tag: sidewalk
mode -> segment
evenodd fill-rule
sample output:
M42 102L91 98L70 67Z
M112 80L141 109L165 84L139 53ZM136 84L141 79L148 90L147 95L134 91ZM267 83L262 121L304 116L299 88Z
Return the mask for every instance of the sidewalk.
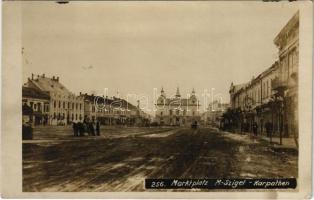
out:
M270 138L264 135L257 135L257 139L268 143L270 146L271 144L274 149L289 149L294 151L298 151L298 149L295 142L293 137L286 138L282 138L282 145L280 145L280 138L278 137L272 137L272 143L270 143ZM252 137L256 137L252 134L254 133L246 132L242 132L242 133L235 131L236 132L224 131L225 132L234 133L232 134L246 135Z
M280 145L280 138L278 137L272 137L272 143L275 148L282 148L293 149L298 150L294 139L293 137L286 138L282 138L282 145ZM259 138L268 142L270 142L270 138L265 136L258 136Z

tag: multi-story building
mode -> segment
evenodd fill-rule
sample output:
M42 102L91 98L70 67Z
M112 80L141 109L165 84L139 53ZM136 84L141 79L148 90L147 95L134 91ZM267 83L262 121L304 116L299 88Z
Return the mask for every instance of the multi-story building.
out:
M202 114L202 120L205 125L211 125L219 127L220 125L221 118L223 114L227 109L229 106L229 104L227 103L221 103L220 101L216 100L209 104L207 110L203 113Z
M274 93L271 86L271 81L277 77L278 71L278 62L275 62L272 66L260 74L255 78L253 76L252 80L247 83L239 85L234 85L232 83L229 91L230 95L230 100L231 108L234 112L237 118L233 120L235 127L243 130L243 126L245 126L244 130L251 131L253 123L256 122L258 125L258 131L263 133L265 122L270 122L274 121L274 117L272 106L273 97Z
M82 120L84 116L84 98L80 96L77 96L68 90L64 85L59 82L59 77L53 77L51 78L45 77L45 74L41 75L37 75L37 78L33 73L31 78L28 78L28 81L24 85L24 87L32 88L46 93L49 95L50 99L49 103L49 107L48 124L52 125L63 124L68 124L74 121L78 120Z
M285 135L295 134L293 135L298 136L298 83L299 49L299 12L297 12L288 22L274 39L274 44L278 47L279 51L279 71L278 78L272 82L272 86L276 94L276 98L280 101L282 101L282 118L281 122L283 126L283 131Z
M40 125L40 124L44 125L48 124L49 108L50 96L45 92L43 92L35 88L23 87L22 88L22 105L25 110L29 110L26 115L23 115L23 121L28 122L34 125Z
M298 32L299 28L299 13L297 12L290 20L275 38L274 42L279 49L279 60L275 62L272 66L247 83L239 85L234 85L232 83L229 91L230 95L230 101L232 112L234 117L232 121L234 128L238 128L242 130L244 125L247 131L251 131L253 122L258 123L258 130L261 134L265 132L265 123L268 122L272 123L273 127L273 132L276 134L280 134L283 132L286 137L291 133L298 135L298 129L298 74L299 36Z
M188 98L181 98L180 92L178 87L177 89L175 97L171 98L167 98L163 89L162 87L161 94L157 100L157 104L156 105L157 109L156 114L156 122L161 125L175 125L179 126L184 125L189 125L195 121L200 122L201 118L199 111L199 107L200 105L195 93L195 90L193 89L190 97Z
M79 94L84 98L84 118L94 121L97 120L101 122L101 124L106 125L143 125L144 122L148 122L148 115L141 110L139 106L135 106L123 99L114 97L112 98L105 97L103 96L89 95L87 93L83 94Z

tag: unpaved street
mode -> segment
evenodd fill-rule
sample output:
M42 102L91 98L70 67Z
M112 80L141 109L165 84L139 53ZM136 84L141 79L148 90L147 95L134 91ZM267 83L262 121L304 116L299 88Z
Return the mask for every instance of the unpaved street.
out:
M128 127L102 129L102 136L96 137L73 137L70 128L56 127L34 129L34 141L23 141L23 191L129 191L144 191L144 178L277 178L297 177L297 152L285 150L274 150L266 142L254 139L249 136L221 132L208 128L194 130L187 128L126 128Z

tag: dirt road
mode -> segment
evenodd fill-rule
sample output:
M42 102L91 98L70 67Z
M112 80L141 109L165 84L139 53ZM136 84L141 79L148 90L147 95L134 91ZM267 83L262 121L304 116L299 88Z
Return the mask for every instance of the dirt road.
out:
M23 142L23 191L135 191L144 191L144 178L254 178L297 177L297 154L293 152L277 152L270 148L267 143L253 139L247 135L228 134L205 128L197 130L178 128L113 128L103 130L101 137L90 137L74 138L71 134L71 130L47 129L42 128L35 131L35 140Z

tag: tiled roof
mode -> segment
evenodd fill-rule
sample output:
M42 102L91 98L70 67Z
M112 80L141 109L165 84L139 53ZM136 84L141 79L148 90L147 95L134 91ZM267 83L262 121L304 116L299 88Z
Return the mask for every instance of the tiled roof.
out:
M25 97L33 98L42 99L49 100L50 98L49 94L48 94L45 92L43 92L37 89L29 87L22 87L22 96Z
M56 79L39 76L40 77L38 77L34 79L30 79L28 80L41 90L44 91L52 92L56 92L60 94L60 93L67 94L71 93L67 88Z
M123 99L119 98L114 98L112 99L99 96L93 95L83 94L85 100L92 102L94 102L97 98L97 103L102 104L105 102L105 104L109 105L110 103L113 106L120 106L118 105L122 104L121 107L124 108L128 108L130 110L137 110L137 107ZM115 102L117 103L114 103Z

